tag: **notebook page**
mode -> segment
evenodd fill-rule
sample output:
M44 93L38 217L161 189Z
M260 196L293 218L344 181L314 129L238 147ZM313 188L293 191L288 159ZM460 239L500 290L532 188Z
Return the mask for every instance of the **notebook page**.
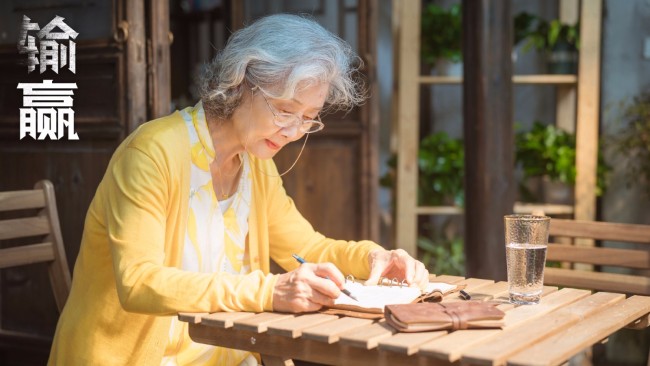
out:
M346 295L342 294L335 301L335 305L349 305L366 308L383 310L385 305L394 304L406 304L411 302L421 295L421 290L416 287L382 286L364 286L363 284L355 282L347 282L345 286L359 301L352 299Z
M385 305L400 304L407 304L412 302L420 296L422 292L419 288L415 287L385 286L366 286L357 282L346 282L345 286L359 301L352 299L343 293L335 301L335 305L346 305L371 309L376 309L383 311ZM442 292L443 294L456 288L456 286L445 283L438 283L432 282L427 285L425 294L436 290Z
M439 291L444 294L448 293L449 291L453 290L458 286L450 284L439 282L429 282L427 286L426 287L425 293L429 293L435 291Z

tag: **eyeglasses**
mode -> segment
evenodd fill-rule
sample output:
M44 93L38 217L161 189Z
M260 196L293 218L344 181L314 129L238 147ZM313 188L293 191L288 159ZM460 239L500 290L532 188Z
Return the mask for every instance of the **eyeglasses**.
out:
M279 127L284 128L298 127L299 130L304 133L314 133L320 131L324 128L324 124L320 120L320 115L317 115L316 120L310 119L304 119L294 114L290 113L278 112L269 102L262 88L256 87L261 93L269 109L274 116L274 124Z

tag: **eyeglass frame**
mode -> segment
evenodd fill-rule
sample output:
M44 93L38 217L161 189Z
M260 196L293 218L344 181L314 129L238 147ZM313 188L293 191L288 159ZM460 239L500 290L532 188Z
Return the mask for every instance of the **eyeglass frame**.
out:
M274 117L273 122L277 127L284 128L288 128L297 127L300 132L307 134L318 132L324 129L324 123L320 119L320 113L315 117L319 120L313 119L305 119L296 115L296 114L277 111L277 108L273 107L269 102L265 94L266 94L262 88L256 85L252 90L259 90L267 106ZM286 125L280 124L279 120L280 116L284 116L286 118L291 118L299 122ZM309 123L310 125L314 125L318 126L316 130L311 131L307 130L308 131L303 130L303 126Z

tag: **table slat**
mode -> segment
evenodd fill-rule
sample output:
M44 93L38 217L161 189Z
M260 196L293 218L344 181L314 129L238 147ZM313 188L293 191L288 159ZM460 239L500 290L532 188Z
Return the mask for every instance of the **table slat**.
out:
M454 362L460 359L462 352L478 344L487 340L501 332L501 330L493 329L487 329L475 330L472 329L456 331L433 341L420 346L419 354L430 356ZM591 291L565 288L541 298L540 304L533 306L520 306L506 312L504 319L506 329L517 324L537 318L554 310L583 298L588 297Z
M445 335L449 332L445 331L430 331L432 332L408 333L398 333L386 339L380 340L377 347L381 350L385 350L410 355L415 354L418 350L420 345Z
M640 296L633 296L590 316L559 333L520 352L508 360L508 365L551 365L558 364L584 349L607 337L617 330L634 321L650 313L650 297Z
M543 286L542 294L541 295L542 297L554 292L556 292L558 291L558 287L556 286L550 286L544 285L546 286Z
M466 289L465 291L471 296L471 300L483 301L487 301L495 299L500 298L501 301L506 302L508 301L508 282L498 282L494 283L485 285L472 289ZM462 299L458 296L445 298L444 302L467 301Z
M263 358L262 363L263 361L264 366L294 366L293 360L289 358L280 356L275 356L265 355Z
M225 328L229 328L233 327L234 321L255 316L257 313L247 312L220 312L204 315L201 319L201 323L212 327Z
M482 287L491 285L495 281L473 278L469 278L454 284L459 285L465 285L464 291L470 293L468 292L474 291ZM456 292L444 296L442 302L454 301L455 300L460 300L460 292Z
M300 337L303 329L316 325L337 320L340 318L334 315L315 313L317 314L308 314L276 322L269 324L267 332L270 334L276 334L292 338Z
M247 330L249 331L261 333L265 332L271 323L295 317L291 314L277 313L261 313L251 317L239 319L234 320L233 328L238 329Z
M505 315L504 320L506 328L508 328L528 321L532 321L543 315L550 313L558 308L567 306L575 302L586 298L591 295L591 291L580 289L565 288L540 299L540 303L536 305L520 305Z
M178 314L178 319L181 321L187 322L191 324L197 324L201 322L201 318L204 316L208 315L208 313L185 313L183 312Z
M481 288L481 287L493 284L496 281L483 279L473 278L469 278L462 281L458 282L458 284L464 284L466 285L465 290L471 290Z
M314 340L330 344L337 342L341 334L356 328L365 326L373 323L374 321L370 319L353 318L349 317L345 317L334 321L303 329L302 334L302 338Z
M260 333L245 330L210 327L203 324L189 324L189 336L196 342L260 353L263 357L267 355L288 359L297 359L330 365L378 366L382 365L419 366L418 357L389 352L380 352L376 349L370 350L353 347L342 347L338 344L330 344L301 338L293 339L277 335L268 334L268 332Z
M589 315L597 312L602 309L624 300L625 296L621 294L606 293L602 292L588 297L553 312L544 317L529 321L524 324L506 329L482 344L474 347L463 354L461 362L475 364L504 365L507 358L515 353L567 328L583 319Z
M650 315L646 315L634 321L626 326L625 328L630 329L638 330L642 330L650 326Z
M465 278L461 276L444 275L436 276L435 275L429 278L430 283L431 282L442 282L446 283L455 284L464 280L465 280Z
M341 334L339 342L343 344L365 349L372 349L377 347L379 341L389 337L394 334L396 330L384 322L386 321L381 319L381 321L368 325L356 328L350 331Z

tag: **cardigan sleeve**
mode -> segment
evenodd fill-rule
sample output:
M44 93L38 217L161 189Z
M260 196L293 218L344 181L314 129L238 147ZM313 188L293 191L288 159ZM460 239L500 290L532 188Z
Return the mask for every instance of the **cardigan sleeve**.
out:
M258 270L245 275L234 275L222 273L195 273L164 265L166 245L183 245L183 243L169 243L167 232L173 229L167 221L170 198L170 187L173 183L172 174L164 159L154 153L146 153L136 148L127 147L114 159L105 178L106 186L104 212L118 295L123 308L127 311L161 315L172 314L180 311L195 312L238 311L260 311L272 309L272 291L277 279Z
M314 230L313 226L300 214L293 201L287 194L280 178L269 178L268 189L268 215L270 254L274 261L287 270L293 270L299 265L291 255L295 253L300 255L309 262L317 263L330 262L336 265L346 277L350 274L359 279L366 279L369 275L370 271L368 255L373 249L384 249L379 245L369 240L359 241L336 240L329 238ZM277 175L277 169L271 160L265 168Z

